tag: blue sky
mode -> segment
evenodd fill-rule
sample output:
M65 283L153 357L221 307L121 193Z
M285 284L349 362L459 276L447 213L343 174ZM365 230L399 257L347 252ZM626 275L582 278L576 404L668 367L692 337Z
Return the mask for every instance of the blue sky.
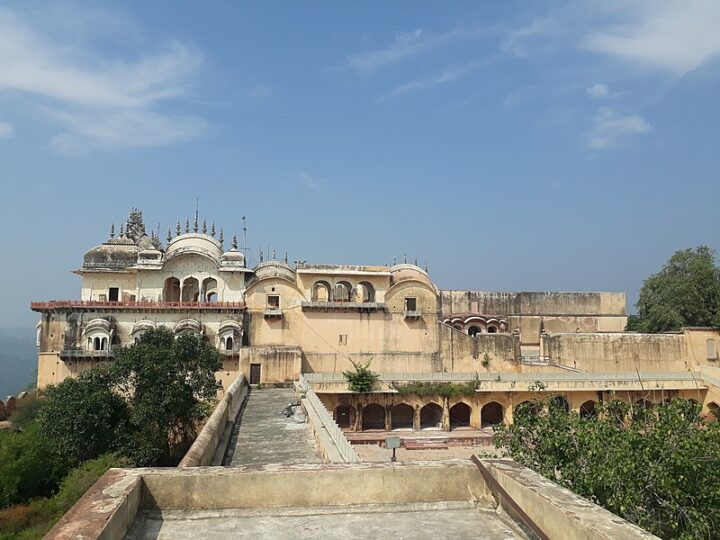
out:
M417 257L442 288L493 290L625 290L632 305L642 281L678 249L703 244L720 247L716 222L719 179L720 3L714 0L593 2L203 2L46 3L23 0L0 5L0 247L4 261L0 268L0 326L33 325L36 317L27 306L32 299L78 298L80 279L69 272L81 265L83 252L107 238L110 222L121 223L131 206L140 206L148 224L160 224L163 239L168 226L193 214L197 197L201 214L224 228L227 236L241 229L240 216L247 215L251 259L266 244L294 260L378 264Z

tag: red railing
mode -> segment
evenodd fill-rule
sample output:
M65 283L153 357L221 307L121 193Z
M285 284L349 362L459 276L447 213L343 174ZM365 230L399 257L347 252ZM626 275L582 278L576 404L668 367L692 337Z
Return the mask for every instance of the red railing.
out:
M199 309L245 309L245 302L175 302L153 301L95 301L73 300L54 300L43 302L31 302L31 310L36 311L41 311L54 309L73 308L71 309L86 308L125 309L172 309L176 310Z

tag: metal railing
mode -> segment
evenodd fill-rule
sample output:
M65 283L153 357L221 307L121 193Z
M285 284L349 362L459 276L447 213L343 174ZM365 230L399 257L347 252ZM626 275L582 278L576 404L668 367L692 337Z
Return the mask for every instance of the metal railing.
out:
M299 386L305 393L305 399L313 408L319 417L320 421L335 445L339 452L345 462L350 463L360 462L360 458L355 450L347 439L344 434L309 384L305 377L301 374L299 380Z
M111 348L107 350L88 350L79 348L77 349L64 349L60 351L60 358L111 358L115 356L115 352Z
M184 310L189 309L245 309L245 302L177 302L155 301L105 301L101 300L97 301L93 300L52 300L54 301L36 302L31 302L31 309L37 311L53 309L72 308L95 308L118 309L180 309Z
M415 372L382 373L378 375L381 382L404 381L468 381L477 380L482 381L503 382L564 381L596 382L605 381L632 382L640 380L675 381L679 380L686 381L698 380L702 377L699 372L684 371L680 372L638 372L564 373L456 373L434 372L419 373ZM342 373L306 373L302 375L308 383L337 383L346 382Z

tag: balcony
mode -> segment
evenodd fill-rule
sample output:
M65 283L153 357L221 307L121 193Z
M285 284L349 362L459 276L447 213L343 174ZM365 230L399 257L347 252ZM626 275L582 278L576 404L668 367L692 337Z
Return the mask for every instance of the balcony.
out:
M236 311L245 309L245 302L176 302L154 301L97 301L75 300L54 300L45 302L31 302L31 310L36 312L86 310L91 311L103 310L104 311L113 310L168 311L166 310L177 311L204 310L215 311Z
M110 359L114 358L115 354L111 347L109 350L89 350L77 348L78 349L65 349L59 352L60 358L64 360L83 359Z
M404 315L405 319L417 319L422 317L422 311L418 310L405 310Z
M356 311L361 312L386 311L387 307L386 303L368 302L342 302L320 301L312 301L310 302L302 302L301 306L304 311L308 311L312 310L317 311Z
M281 307L267 306L263 313L265 318L282 318L283 314L282 315L282 311Z

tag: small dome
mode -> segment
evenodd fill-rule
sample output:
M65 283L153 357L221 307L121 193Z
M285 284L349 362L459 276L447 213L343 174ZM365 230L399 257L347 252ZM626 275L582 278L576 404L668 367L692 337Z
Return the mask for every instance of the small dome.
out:
M392 284L396 284L405 281L412 280L422 282L435 291L437 289L426 272L421 268L412 264L398 264L390 268Z
M290 266L282 262L273 260L258 264L253 271L255 275L253 281L276 277L284 279L292 283L296 283L296 274Z
M133 241L124 237L119 238L113 238L99 246L93 248L85 253L84 258L83 267L88 269L95 268L120 269L132 266L137 262L138 252L138 248Z
M208 256L217 262L219 262L222 255L222 250L219 241L207 234L195 233L187 233L176 237L169 243L166 252L166 260L169 260L181 254L192 253Z
M222 262L224 266L245 266L245 258L243 254L235 248L222 254Z

